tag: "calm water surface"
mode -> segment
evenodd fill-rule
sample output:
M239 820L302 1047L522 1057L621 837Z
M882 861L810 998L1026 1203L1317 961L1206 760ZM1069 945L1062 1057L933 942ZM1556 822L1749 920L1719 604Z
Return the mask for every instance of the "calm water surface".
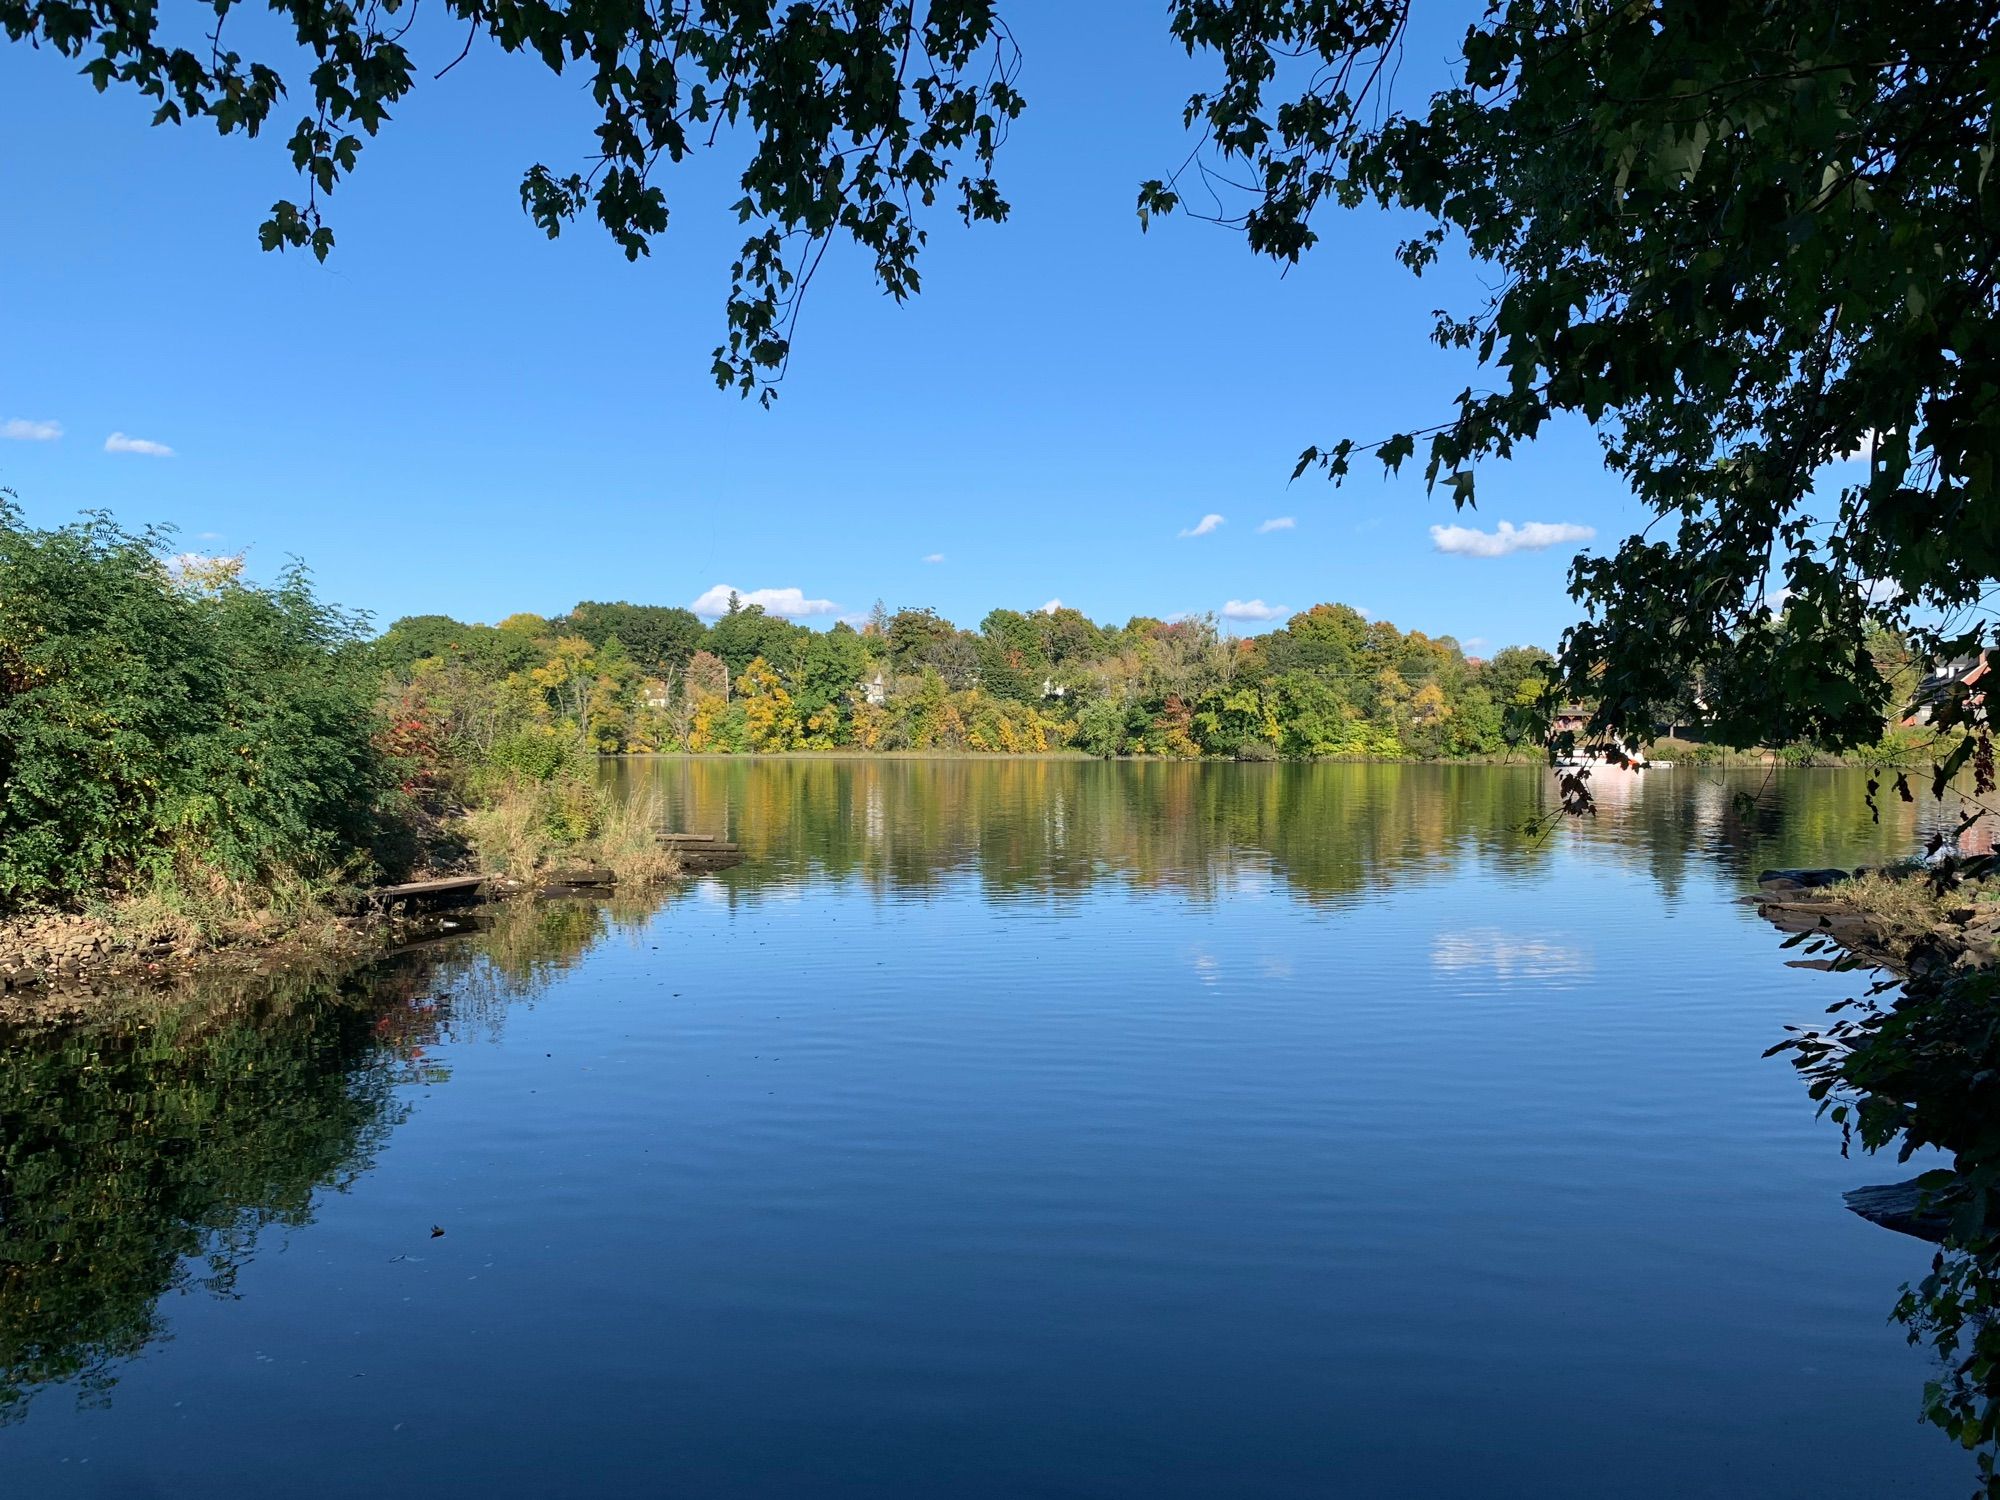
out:
M1970 1489L1970 1464L1917 1418L1927 1363L1885 1319L1899 1283L1924 1271L1928 1248L1847 1215L1841 1190L1902 1175L1892 1162L1845 1162L1770 1042L1856 987L1853 978L1787 968L1776 936L1736 901L1765 864L1859 862L1906 852L1918 830L1899 804L1871 825L1852 774L1656 772L1605 788L1596 822L1527 831L1553 800L1538 769L1127 765L1044 762L652 762L616 767L621 782L663 792L678 826L739 838L749 862L647 904L549 903L366 976L223 982L89 1026L21 1026L0 1063L0 1496L829 1496L1931 1496Z

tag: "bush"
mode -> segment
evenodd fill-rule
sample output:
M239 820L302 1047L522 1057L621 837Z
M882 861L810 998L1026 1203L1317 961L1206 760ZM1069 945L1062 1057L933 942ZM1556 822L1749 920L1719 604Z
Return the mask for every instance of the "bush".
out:
M485 770L489 775L503 779L542 784L583 778L588 772L589 760L573 736L565 736L550 728L532 725L497 741L485 758Z
M0 494L0 908L47 902L75 903L104 892L173 884L259 886L361 873L389 778L375 742L374 689L356 619L318 601L299 567L269 590L242 583L232 562L177 570L165 560L168 533L129 534L103 515L53 531L27 528L10 496Z
M1674 762L1678 764L1703 765L1721 763L1728 755L1725 747L1703 742L1692 742L1669 738L1661 738L1651 743L1647 748L1648 759Z

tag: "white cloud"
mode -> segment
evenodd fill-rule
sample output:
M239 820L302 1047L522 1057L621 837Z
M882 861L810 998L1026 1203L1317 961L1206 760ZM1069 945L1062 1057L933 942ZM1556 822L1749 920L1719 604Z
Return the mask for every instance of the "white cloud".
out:
M1197 537L1210 534L1225 523L1225 517L1214 512L1205 515L1192 527L1183 529L1178 533L1182 537Z
M728 584L718 584L707 590L688 606L695 614L711 618L723 616L727 611L729 598L733 592L744 606L759 605L769 614L793 618L834 614L838 608L832 600L807 598L799 588L733 590Z
M33 420L17 418L0 423L0 438L22 441L41 442L58 440L63 434L63 428L59 422L52 420Z
M1038 612L1050 615L1065 607L1060 598L1052 598L1039 607Z
M1864 432L1853 449L1837 454L1834 461L1839 463L1872 462L1875 451L1881 440L1881 435L1878 431L1871 429Z
M121 432L114 432L105 441L103 451L108 453L131 454L158 457L174 457L174 449L164 444L146 439L131 437Z
M1557 544L1585 542L1595 537L1595 528L1573 523L1528 522L1518 527L1503 520L1492 533L1468 527L1432 525L1429 529L1435 550L1442 553L1483 558L1501 557L1522 550L1541 550Z
M1872 605L1889 605L1903 597L1903 590L1895 580L1883 578L1862 579L1859 585L1863 604ZM1766 612L1776 615L1783 612L1794 592L1790 587L1782 587L1765 593L1762 602Z
M1235 621L1249 621L1266 622L1286 616L1293 612L1286 606L1268 604L1261 599L1241 600L1231 599L1225 603L1220 612L1223 618Z
M1296 529L1296 520L1292 517L1286 516L1268 519L1260 523L1256 530L1260 535L1278 531Z
M944 554L940 553L931 553L923 557L922 560L925 564L940 564L944 563L946 559Z
M1480 636L1473 636L1466 639L1460 644L1467 649L1476 649L1485 647L1490 644L1487 638Z
M1503 980L1552 978L1577 976L1594 970L1594 958L1582 948L1552 940L1512 933L1490 926L1435 934L1431 959L1436 968L1458 972L1486 970Z

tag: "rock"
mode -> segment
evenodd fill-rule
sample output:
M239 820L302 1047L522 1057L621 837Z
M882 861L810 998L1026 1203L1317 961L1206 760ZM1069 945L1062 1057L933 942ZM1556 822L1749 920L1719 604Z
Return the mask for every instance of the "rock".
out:
M1951 1215L1926 1199L1935 1196L1935 1191L1927 1192L1923 1177L1896 1184L1867 1186L1849 1191L1842 1196L1850 1211L1881 1226L1934 1243L1942 1242L1949 1228Z
M1847 870L1833 868L1814 869L1773 869L1762 872L1758 877L1758 885L1763 886L1786 883L1803 888L1819 888L1838 884L1850 878Z

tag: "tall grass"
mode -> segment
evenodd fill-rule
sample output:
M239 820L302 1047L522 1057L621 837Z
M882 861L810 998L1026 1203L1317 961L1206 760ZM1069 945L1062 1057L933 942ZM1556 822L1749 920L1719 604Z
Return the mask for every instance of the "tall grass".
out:
M602 810L596 840L598 860L612 871L619 886L641 887L658 885L679 877L680 863L675 853L660 841L665 807L656 793L648 792L622 800L610 799Z
M641 888L668 882L680 874L679 859L659 839L663 808L658 796L650 793L623 800L610 797L593 787L568 780L555 782L506 782L491 786L482 804L467 811L464 825L482 870L527 882L557 863L588 863L609 867L619 885Z
M468 809L464 816L466 834L482 871L526 881L548 862L558 843L549 829L541 787L530 784L501 787L489 793L482 805Z

